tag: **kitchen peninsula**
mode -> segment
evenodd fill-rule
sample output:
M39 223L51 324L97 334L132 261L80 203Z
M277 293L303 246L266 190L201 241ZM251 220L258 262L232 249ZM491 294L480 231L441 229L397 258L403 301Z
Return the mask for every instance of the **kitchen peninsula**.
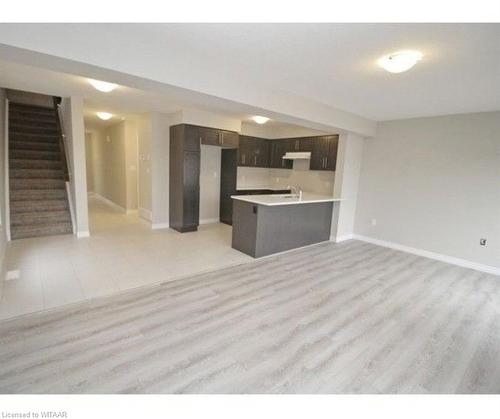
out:
M330 236L332 213L334 202L341 200L327 195L322 195L304 192L301 196L292 194L274 195L233 195L233 216L232 247L244 253L256 258L329 240Z

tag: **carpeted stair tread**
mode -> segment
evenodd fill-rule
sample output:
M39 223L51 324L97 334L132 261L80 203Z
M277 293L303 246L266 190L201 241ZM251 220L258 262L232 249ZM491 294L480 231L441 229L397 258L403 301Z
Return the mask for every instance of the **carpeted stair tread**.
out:
M10 206L10 210L11 214L26 213L32 212L47 211L59 211L68 210L68 204L67 200L63 199L47 199L43 200L16 201L11 202Z
M54 135L58 135L58 132L56 128L49 128L43 127L31 126L16 124L9 124L9 130L14 134L39 134Z
M54 200L63 199L67 200L66 189L42 189L28 190L30 189L13 190L11 189L9 197L11 202L18 201L23 201L27 202L45 200Z
M16 239L72 233L72 224L66 188L59 128L57 114L55 109L13 103L9 105L9 172L10 220L11 238Z
M28 150L10 150L10 159L24 159L45 160L61 160L61 153L57 151Z
M9 148L12 150L31 150L52 151L59 152L60 147L58 142L40 142L35 140L33 141L13 140L10 144Z
M9 137L9 141L20 141L41 142L54 143L59 144L59 136L51 134L49 135L45 134L27 133L22 134L18 133L10 133Z
M9 123L13 128L18 127L36 128L57 130L57 126L55 121L48 119L44 120L36 119L25 119L21 117L9 117Z
M64 178L58 179L45 179L41 178L29 179L10 179L10 186L11 190L26 190L49 189L65 189L65 183Z
M72 227L71 222L65 222L67 223L53 224L42 226L18 226L11 230L11 237L13 240L27 238L67 234L72 234Z
M60 169L38 169L16 168L10 168L9 173L10 179L60 179L64 180L64 175Z
M62 162L59 160L47 160L25 159L10 159L9 162L10 168L17 169L55 169L62 170Z
M52 210L40 212L38 211L19 213L11 213L11 226L35 226L57 224L72 222L71 221L69 214L67 210Z

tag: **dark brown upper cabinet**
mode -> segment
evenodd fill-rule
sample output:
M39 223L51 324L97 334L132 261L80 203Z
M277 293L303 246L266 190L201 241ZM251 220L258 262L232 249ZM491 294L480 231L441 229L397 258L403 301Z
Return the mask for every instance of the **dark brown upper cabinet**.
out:
M286 140L277 139L279 140L270 140L270 151L269 168L275 168L290 169L293 167L293 163L291 160L283 159L283 157L289 149L290 143Z
M224 148L235 149L239 147L239 137L240 137L238 133L230 131L221 130L220 133L220 146Z
M211 128L201 127L197 127L199 136L199 142L204 145L208 145L217 146L225 148L238 148L239 138L239 134L235 132Z
M212 128L198 127L199 135L199 140L202 145L205 145L220 146L220 131Z
M247 136L239 136L238 162L238 166L255 167L269 167L269 149L270 141L265 139Z
M283 140L287 142L287 151L292 152L303 152L312 151L312 142L310 138L306 137L304 138L290 138L285 140Z
M312 151L310 165L310 169L312 170L335 171L336 167L337 152L338 146L338 135L334 135L330 136L312 137Z

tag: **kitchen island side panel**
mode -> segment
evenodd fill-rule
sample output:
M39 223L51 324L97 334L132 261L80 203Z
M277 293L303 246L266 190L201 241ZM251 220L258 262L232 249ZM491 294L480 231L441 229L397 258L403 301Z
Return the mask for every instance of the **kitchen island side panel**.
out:
M257 228L255 251L255 257L260 257L317 243L329 240L330 236L333 202L322 202L316 203L292 205L272 206L266 206L262 205L258 207Z
M325 202L291 205L280 205L274 206L262 205L233 199L233 220L232 247L244 253L254 257L260 257L329 240L332 214L333 202Z
M243 201L235 200L233 199L232 230L232 246L233 248L251 256L255 257L257 225L257 210L253 210L259 206Z

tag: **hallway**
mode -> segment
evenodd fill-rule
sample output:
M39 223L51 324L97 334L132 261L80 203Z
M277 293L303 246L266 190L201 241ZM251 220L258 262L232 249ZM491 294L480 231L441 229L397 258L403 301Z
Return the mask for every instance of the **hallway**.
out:
M152 231L149 224L136 216L120 213L92 196L89 200L89 216L91 237L80 239L70 235L18 240L9 243L5 260L6 271L18 271L17 278L4 282L0 304L0 320L42 310L46 310L151 284L172 280L181 277L247 262L253 259L231 248L231 228L223 224L202 225L198 232L181 234L169 229Z

